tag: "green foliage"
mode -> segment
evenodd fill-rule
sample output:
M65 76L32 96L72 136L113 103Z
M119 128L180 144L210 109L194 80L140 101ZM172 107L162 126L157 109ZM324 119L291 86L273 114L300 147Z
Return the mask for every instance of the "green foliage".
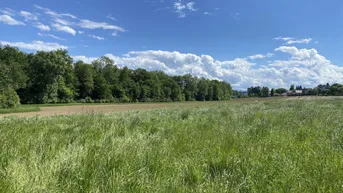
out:
M28 78L26 72L27 62L27 58L25 54L20 51L16 48L15 48L8 46L2 47L0 44L0 92L10 88L16 90L20 88L24 88L26 86L26 82Z
M283 88L279 88L275 90L275 93L279 94L283 94L287 92L287 89Z
M255 87L248 88L248 95L252 97L258 96L258 97L262 96L262 88L259 86Z
M15 118L1 119L0 124L1 131L0 138L0 192L178 192L343 192L342 182L343 176L343 131L342 127L343 111L343 101L339 99L324 100L320 99L310 100L279 100L264 102L220 103L214 106L207 107L167 109L108 114L93 114L19 119Z
M269 88L267 87L263 87L262 90L262 96L264 97L268 97L269 95Z
M272 97L275 96L275 91L273 87L271 90L271 95Z
M37 106L19 105L21 106L19 106L15 108L0 108L0 114L3 114L18 113L35 112L38 112L42 110Z
M79 61L74 64L72 59L65 50L60 50L48 52L40 51L34 54L25 54L17 49L8 46L4 47L0 47L0 85L0 92L10 88L16 90L22 103L28 104L65 103L76 101L87 103L92 101L97 102L113 102L117 101L126 102L133 102L137 101L144 102L177 101L194 101L231 100L232 89L230 84L222 81L204 79L200 79L189 74L182 76L169 76L160 71L150 72L144 69L139 69L133 70L126 67L119 69L109 57L102 57L89 64Z
M331 95L336 96L342 96L343 94L343 85L337 83L335 84L334 84L330 87L329 92Z
M295 86L293 85L291 85L289 90L292 91L296 90L295 89Z
M14 89L10 88L2 92L0 92L0 108L15 108L19 106L20 105L20 101L19 97Z

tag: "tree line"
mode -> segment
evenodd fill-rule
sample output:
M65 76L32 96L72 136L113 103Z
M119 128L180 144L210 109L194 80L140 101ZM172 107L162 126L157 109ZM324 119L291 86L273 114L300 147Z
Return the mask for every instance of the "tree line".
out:
M40 51L36 53L25 53L14 47L0 45L0 108L15 107L20 103L25 104L68 103L75 102L90 103L97 102L101 103L108 102L162 102L185 101L203 101L226 100L231 99L232 91L231 85L227 82L195 77L188 74L181 76L170 76L161 71L154 71L150 72L144 69L139 69L133 70L126 67L121 68L114 64L112 60L106 57L102 57L89 64L79 61L75 63L66 50L60 50L48 52Z
M294 95L309 96L343 96L343 85L338 83L332 84L331 86L328 82L327 84L320 84L317 86L313 88L306 88L300 85L299 86L291 85L288 91L286 88L278 88L276 89L272 88L271 90L267 87L263 87L257 86L248 88L247 90L247 94L246 96L242 96L241 92L237 91L233 91L233 95L239 97L237 98L246 97L261 97L276 96L280 95L285 94L292 96ZM296 91L302 91L298 93Z

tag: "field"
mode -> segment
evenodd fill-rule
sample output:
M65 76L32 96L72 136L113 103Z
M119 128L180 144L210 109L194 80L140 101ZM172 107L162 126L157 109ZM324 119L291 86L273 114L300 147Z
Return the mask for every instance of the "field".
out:
M223 101L219 102L215 101L207 102L197 102L186 102L164 103L145 103L109 104L105 103L101 104L95 103L91 103L83 104L79 103L63 104L49 104L27 105L22 105L18 108L14 109L0 109L0 117L7 117L11 116L20 117L46 116L63 115L98 113L125 112L132 110L146 110L155 109L178 108L185 108L201 106L212 106L220 104L231 103L231 101ZM237 99L232 102L262 101L274 100L270 98L248 98L246 99Z
M37 116L29 118L17 118L12 116L0 119L0 192L343 192L343 98L288 98L273 100L240 100L232 102L168 104L176 106L149 108L127 108L119 112L105 114L96 112L109 112L114 110L94 111L84 114L53 116Z

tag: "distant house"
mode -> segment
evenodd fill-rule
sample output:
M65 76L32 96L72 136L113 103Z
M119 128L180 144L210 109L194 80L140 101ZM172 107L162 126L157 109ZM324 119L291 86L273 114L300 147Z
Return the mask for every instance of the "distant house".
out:
M303 90L295 90L294 92L294 96L302 96L303 94Z

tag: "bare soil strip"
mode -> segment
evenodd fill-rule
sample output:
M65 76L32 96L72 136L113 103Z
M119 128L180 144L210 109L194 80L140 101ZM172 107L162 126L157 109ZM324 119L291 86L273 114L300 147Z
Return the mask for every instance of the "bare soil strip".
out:
M134 110L147 110L152 109L175 108L191 107L204 106L208 106L221 104L230 102L226 101L224 102L196 102L174 103L165 103L143 104L145 103L139 104L125 104L93 105L62 106L44 107L40 107L41 111L39 112L18 113L4 114L0 114L0 118L9 117L9 116L24 117L46 116L65 115L79 114L100 113L123 112Z

